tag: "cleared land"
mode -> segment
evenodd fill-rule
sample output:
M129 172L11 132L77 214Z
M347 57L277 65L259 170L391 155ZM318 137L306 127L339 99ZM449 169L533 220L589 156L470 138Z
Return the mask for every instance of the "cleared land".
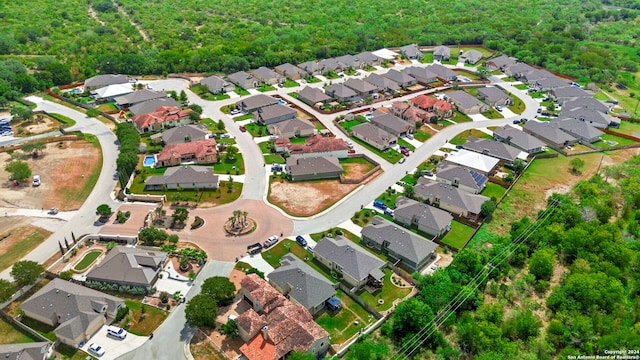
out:
M288 213L295 216L309 216L320 212L329 207L361 184L343 184L338 180L321 180L293 183L279 178L279 180L271 180L268 200Z
M0 271L9 268L41 243L44 239L48 238L51 232L41 228L28 224L28 219L11 217L2 217L0 220L0 229L3 229L0 235Z

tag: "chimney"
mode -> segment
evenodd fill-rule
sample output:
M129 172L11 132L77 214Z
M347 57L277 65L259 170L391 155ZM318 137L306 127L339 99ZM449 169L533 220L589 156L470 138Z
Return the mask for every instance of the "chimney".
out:
M266 324L262 329L262 333L265 340L268 340L268 330L269 328Z

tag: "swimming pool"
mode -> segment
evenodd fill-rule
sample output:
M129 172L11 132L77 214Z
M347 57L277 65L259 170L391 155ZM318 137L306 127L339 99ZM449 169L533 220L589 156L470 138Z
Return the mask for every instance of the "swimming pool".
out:
M371 120L373 116L371 113L366 114L364 116L369 120Z
M155 165L156 161L156 156L154 155L150 156L145 156L143 163L144 166L147 167L152 167Z
M281 99L279 99L278 102L280 105L286 105L287 103L287 102Z

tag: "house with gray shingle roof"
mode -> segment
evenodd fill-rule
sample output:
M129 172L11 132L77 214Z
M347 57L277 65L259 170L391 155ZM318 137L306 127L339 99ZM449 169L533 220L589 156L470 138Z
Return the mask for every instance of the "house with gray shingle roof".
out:
M357 94L354 90L348 87L341 83L337 83L339 84L334 84L330 86L325 89L325 93L340 102L344 102L361 100L363 98Z
M317 243L314 249L314 258L333 271L341 275L345 281L353 287L360 288L366 284L379 285L383 282L384 274L383 269L386 263L342 236L339 235L334 238L325 237Z
M89 339L105 324L113 320L120 309L125 306L124 300L98 291L57 278L55 278L21 304L20 308L26 316L55 328L53 331L59 341L73 347L78 347L81 342L85 342Z
M436 170L436 181L457 187L462 190L475 194L482 192L486 186L488 179L485 175L468 168L452 164L440 163Z
M115 98L115 101L118 107L123 108L129 108L136 105L147 101L165 98L169 97L166 93L152 90L142 89L130 93L126 95L120 96Z
M465 114L477 114L486 112L489 110L489 106L483 103L476 98L466 92L462 90L458 90L445 94L447 101L455 105L457 109L461 112Z
M219 176L213 173L212 167L208 166L196 166L176 166L167 168L163 175L153 176L149 176L145 181L145 190L158 190L197 189L201 190L208 189L217 189L219 186Z
M395 92L400 89L399 84L392 80L388 78L375 73L371 73L368 77L363 80L370 84L376 87L378 91L383 92Z
M575 119L567 118L569 119L560 119L552 121L553 123L557 123L560 129L564 131L570 135L580 140L584 143L593 143L601 140L601 136L605 134L596 128L582 121Z
M415 122L411 122L403 119L392 114L377 110L373 112L370 123L398 137L404 135L409 134L415 132Z
M514 78L519 79L522 75L535 70L535 68L527 64L523 63L517 63L515 64L509 65L504 68L504 73L509 76L513 76Z
M523 82L533 86L537 86L537 82L544 79L550 78L556 76L547 70L543 69L534 69L534 70L524 73L518 78Z
M400 195L396 200L396 209L394 209L394 220L407 227L416 226L421 231L433 237L440 237L450 230L453 217L448 212ZM430 251L423 253L426 255L433 252L436 246L430 241Z
M404 228L386 220L379 216L374 216L369 224L362 229L362 239L365 244L380 251L385 251L393 258L402 262L398 265L402 265L412 271L419 271L427 264L435 260L436 256L435 251L437 244ZM433 208L450 219L452 219L451 215L444 211ZM427 207L429 205L421 204Z
M287 158L285 169L286 174L289 175L292 182L325 179L331 179L340 178L343 171L343 169L337 157L327 157L323 156L313 157L302 157L296 156Z
M149 291L158 279L158 276L167 258L167 253L123 246L116 246L92 269L86 275L87 282L97 282L111 284L125 285L144 288Z
M278 104L278 99L272 97L267 95L262 94L258 94L243 99L235 104L235 105L243 111L247 113L253 112L263 107L269 106L271 105Z
M417 44L412 44L401 47L399 50L400 54L411 60L419 60L423 58L424 56L423 54L418 47Z
M361 79L354 78L350 78L344 82L344 86L350 88L356 92L360 97L365 98L370 96L374 94L378 91L377 87Z
M270 134L275 135L281 138L306 137L313 135L316 131L315 127L309 120L297 118L290 119L270 125L268 129Z
M376 66L380 65L381 61L382 61L380 57L377 56L371 52L362 52L362 53L355 55L362 63L371 66Z
M570 81L566 79L561 78L557 76L552 76L536 81L536 85L540 91L547 91L559 88L570 87Z
M298 92L298 99L310 106L314 106L317 104L325 104L331 100L331 97L325 94L321 89L306 86Z
M351 131L353 136L362 140L378 149L383 151L387 149L393 145L397 143L398 138L394 135L385 130L374 125L370 123L362 123L364 124L357 125L351 128Z
M232 83L228 82L217 76L211 76L201 79L200 84L207 87L211 93L216 94L225 94L223 93L234 91L235 87Z
M0 359L7 360L45 360L50 359L53 354L53 343L49 342L34 342L32 343L26 343L4 344L0 344Z
M412 66L406 68L403 72L409 75L415 79L419 83L425 85L438 81L436 74L428 69L423 67Z
M577 119L583 121L592 126L600 128L606 128L610 126L617 127L620 123L620 119L611 116L608 112L609 108L599 101L591 97L585 97L565 102L559 115L561 117Z
M296 110L290 107L284 105L278 104L262 107L253 112L253 118L256 123L263 125L270 125L282 121L295 118L297 114Z
M397 83L400 87L405 88L415 85L417 82L417 80L406 72L401 72L394 69L390 69L386 74L381 75Z
M321 73L321 68L318 62L316 61L308 61L297 65L297 67L298 67L303 70L306 74L311 75L317 75Z
M488 139L481 139L470 136L465 143L462 145L464 149L472 151L499 159L508 164L512 164L515 159L526 160L528 153L522 151L502 142Z
M549 90L547 94L560 105L564 105L564 103L569 101L576 100L580 98L590 98L593 96L583 89L578 87L568 86Z
M425 68L438 76L438 77L448 81L453 81L457 79L458 74L454 71L440 64L433 64L428 66Z
M496 87L485 87L478 89L478 98L485 101L485 103L493 107L498 106L508 106L513 104L513 99L504 91Z
M331 71L338 73L344 71L346 67L342 63L338 62L335 58L331 58L327 59L319 60L318 65L320 70L322 74L324 74Z
M481 52L477 50L472 49L465 52L459 57L458 61L470 64L475 64L482 59L483 56Z
M517 60L516 58L510 57L504 54L499 56L488 60L482 65L486 68L491 71L499 70L503 70L507 67L516 64Z
M139 103L133 106L129 107L129 111L132 116L138 116L152 113L156 111L162 107L179 107L182 105L174 99L169 97L165 97Z
M190 142L205 139L207 135L212 134L205 125L201 124L194 125L193 124L170 128L160 133L158 133L151 136L155 143L159 143L160 142L167 145Z
M523 127L523 131L543 141L548 145L557 149L564 147L568 145L572 145L578 142L578 139L561 130L557 124L558 123L546 122L542 122L534 120L531 120L526 122Z
M287 79L284 76L266 67L262 66L249 72L257 79L263 83L271 85L282 83Z
M426 201L430 204L457 215L471 219L477 220L480 214L482 204L490 199L485 196L477 194L472 194L455 187L441 183L436 182L425 178L419 178L414 188L416 198L421 200Z
M269 274L269 283L281 293L292 301L305 307L312 316L316 314L325 307L325 302L336 293L335 289L337 285L328 280L327 278L296 257L292 254L286 254L280 260L280 266Z
M445 61L450 59L450 55L451 51L449 47L442 45L434 47L433 56L434 60L441 61Z
M89 91L97 89L105 86L119 84L123 84L128 83L128 79L126 75L103 74L101 75L97 75L93 77L89 78L84 81L84 87L85 91Z
M358 70L362 68L363 64L360 59L355 56L348 54L346 55L340 56L335 58L335 60L343 65L343 67L342 65L343 70L348 70L346 69L350 68L354 70Z
M545 143L518 128L516 128L510 125L505 125L505 126L497 128L493 132L493 136L496 141L504 142L514 147L532 154L544 151Z
M228 80L232 83L244 89L249 89L258 88L260 81L248 73L243 71L238 72L234 73L227 76Z
M281 75L292 80L298 80L302 78L306 75L305 71L289 63L287 63L276 66L274 70Z

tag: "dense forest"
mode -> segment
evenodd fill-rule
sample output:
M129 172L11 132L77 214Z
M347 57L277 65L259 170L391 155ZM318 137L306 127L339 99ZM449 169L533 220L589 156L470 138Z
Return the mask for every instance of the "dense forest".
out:
M450 266L436 271L433 276L416 276L420 291L416 297L399 305L389 322L384 323L379 338L365 338L350 352L349 359L400 359L410 354L420 358L493 360L504 359L565 359L572 355L606 355L605 351L640 349L640 274L638 270L640 249L640 155L605 169L600 174L579 183L566 195L553 194L548 200L547 208L539 213L537 219L524 218L512 224L509 236L486 235L474 239L468 247L457 255Z

